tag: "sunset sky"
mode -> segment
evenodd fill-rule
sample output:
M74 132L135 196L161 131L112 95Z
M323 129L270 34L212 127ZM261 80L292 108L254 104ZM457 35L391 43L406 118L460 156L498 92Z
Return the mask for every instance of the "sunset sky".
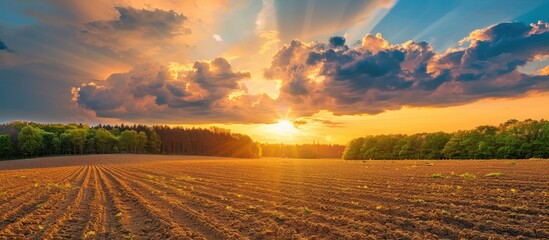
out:
M27 120L41 122L130 123L179 125L207 127L216 126L247 134L262 142L309 143L314 141L343 144L355 137L374 134L452 131L488 124L498 124L510 119L549 119L549 0L508 1L494 0L374 0L370 1L222 0L200 1L148 0L105 0L85 1L63 0L0 0L0 122Z

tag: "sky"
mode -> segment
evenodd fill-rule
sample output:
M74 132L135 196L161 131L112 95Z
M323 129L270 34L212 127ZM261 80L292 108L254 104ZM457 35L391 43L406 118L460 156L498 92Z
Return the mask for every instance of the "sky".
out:
M85 1L63 0L0 0L0 122L19 120L66 123L81 122L90 124L117 123L166 124L172 126L220 127L249 135L261 142L284 143L323 143L344 144L355 137L376 134L435 132L440 131L450 132L488 124L496 125L510 119L549 119L549 0L446 0L373 0L369 1L347 0L334 1L328 0L220 0L198 1L148 0L107 0Z

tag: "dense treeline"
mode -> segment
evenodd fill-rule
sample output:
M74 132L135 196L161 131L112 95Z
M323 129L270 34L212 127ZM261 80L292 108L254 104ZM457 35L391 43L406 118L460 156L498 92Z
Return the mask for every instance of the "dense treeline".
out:
M539 158L549 158L549 121L544 120L538 121L529 119L524 121L510 120L498 126L480 126L471 130L464 130L451 133L438 132L434 133L423 133L411 135L384 135L370 136L353 139L346 148L343 157L345 159L496 159L516 159Z
M213 127L209 129L191 128L179 128L181 127L172 128L165 126L155 126L154 129L159 135L162 143L162 152L172 154L195 155L220 156L228 157L257 158L262 156L261 146L256 143L247 135L232 133L229 130Z
M345 147L344 145L318 144L293 144L295 145L287 144L262 144L262 155L266 157L276 157L299 158L341 158L343 154Z
M156 126L150 127L143 125L100 125L91 127L83 124L43 124L28 122L11 122L0 125L0 159L19 158L41 156L76 154L134 153L206 155L211 156L223 156L252 158L261 156L261 147L245 135L231 133L227 130L216 128L209 129Z

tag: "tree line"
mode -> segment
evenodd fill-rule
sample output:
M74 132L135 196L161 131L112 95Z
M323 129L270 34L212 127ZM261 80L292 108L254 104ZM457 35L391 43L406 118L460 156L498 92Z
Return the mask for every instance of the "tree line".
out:
M299 158L341 158L343 154L345 147L344 145L332 144L314 144L263 144L261 145L263 156L268 157L276 157Z
M540 158L549 158L549 121L543 120L530 120L519 121L513 119L496 126L483 125L471 130L463 130L451 133L438 132L432 133L422 133L410 135L397 134L369 136L357 138L350 141L343 154L343 159L517 159Z
M84 124L44 124L28 122L11 122L0 125L0 159L23 158L27 157L61 155L80 154L131 153L170 154L178 154L256 158L261 156L261 147L246 135L232 133L227 130L216 128L207 129L160 126L131 125L99 125L91 127Z

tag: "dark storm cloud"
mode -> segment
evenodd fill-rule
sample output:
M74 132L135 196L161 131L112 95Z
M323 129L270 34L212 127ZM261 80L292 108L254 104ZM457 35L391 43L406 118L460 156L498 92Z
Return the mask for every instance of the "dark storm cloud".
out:
M0 50L7 50L8 49L7 45L3 44L5 43L0 40Z
M101 21L97 21L86 23L84 28L81 32L80 36L86 43L99 46L106 47L119 51L127 51L133 49L139 51L154 48L168 48L176 43L169 42L178 37L190 34L191 30L188 26L188 17L172 10L168 11L157 9L153 10L141 9L137 9L130 7L116 7L119 16L115 20Z
M335 37L331 37L329 40L330 45L335 48L336 47L340 47L345 45L345 38L340 36L333 36Z
M184 34L189 34L191 30L183 25L188 19L187 17L172 10L170 11L166 11L158 9L154 10L138 9L130 7L115 7L119 14L118 19L110 21L97 21L86 24L89 30L107 33L115 31L125 31L127 32L136 31L140 33L142 37L163 38L170 38L177 35Z
M548 24L541 22L529 25L514 23L503 23L472 32L470 36L461 42L470 45L462 49L452 50L442 54L434 52L427 42L408 42L398 45L390 45L380 36L366 36L358 48L342 47L334 42L344 42L340 37L330 39L329 44L294 41L280 49L274 57L271 65L265 72L265 77L282 80L281 94L278 100L288 102L293 108L311 112L311 109L332 111L336 114L374 114L404 106L441 106L461 104L487 97L509 97L519 95L531 90L544 90L549 88L548 76L538 76L522 73L517 69L538 57L549 55L549 37Z

